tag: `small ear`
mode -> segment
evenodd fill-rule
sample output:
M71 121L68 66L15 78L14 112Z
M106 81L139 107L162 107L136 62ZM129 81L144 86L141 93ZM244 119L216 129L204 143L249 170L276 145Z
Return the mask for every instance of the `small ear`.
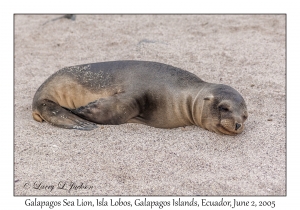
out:
M215 97L212 95L205 97L204 100L211 100Z

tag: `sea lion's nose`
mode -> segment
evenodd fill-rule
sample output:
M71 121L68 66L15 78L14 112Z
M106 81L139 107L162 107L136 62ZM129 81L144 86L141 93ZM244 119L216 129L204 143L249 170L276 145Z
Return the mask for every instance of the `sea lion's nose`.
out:
M238 130L241 126L241 124L240 123L236 123L235 128L235 130Z

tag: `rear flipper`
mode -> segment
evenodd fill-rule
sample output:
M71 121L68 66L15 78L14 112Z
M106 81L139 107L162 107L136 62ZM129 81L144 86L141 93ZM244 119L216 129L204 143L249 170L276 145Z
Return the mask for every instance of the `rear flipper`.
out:
M36 110L32 112L33 118L37 121L41 122L44 120L53 125L58 127L70 129L87 130L92 130L98 127L95 123L85 120L75 115L52 101L45 99L37 102Z
M87 120L100 124L121 124L125 123L129 120L139 115L140 111L140 106L137 99L131 96L127 96L126 94L120 93L122 94L117 94L106 98L102 98L93 102L92 102L85 106L80 107L71 111L75 114Z

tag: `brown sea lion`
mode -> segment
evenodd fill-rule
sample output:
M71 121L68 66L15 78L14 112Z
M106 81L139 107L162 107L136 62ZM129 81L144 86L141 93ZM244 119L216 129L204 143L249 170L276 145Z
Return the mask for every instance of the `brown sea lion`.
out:
M236 90L226 85L205 82L192 73L166 64L144 61L111 61L81 65L63 68L48 78L38 89L33 99L32 110L33 118L40 123L44 120L58 127L83 130L90 130L96 128L98 124L140 123L159 128L172 128L190 125L196 125L216 133L233 135L241 133L244 129L244 123L248 115L244 99Z

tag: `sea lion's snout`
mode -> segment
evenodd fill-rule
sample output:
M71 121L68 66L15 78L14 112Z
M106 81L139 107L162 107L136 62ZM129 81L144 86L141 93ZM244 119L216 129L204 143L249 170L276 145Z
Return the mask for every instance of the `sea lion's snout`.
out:
M235 128L236 132L242 125L240 123L236 123Z
M236 122L234 118L230 117L230 118L221 119L220 123L216 125L215 125L218 132L216 133L220 133L230 135L236 135L242 133L244 129L244 124L241 122Z

